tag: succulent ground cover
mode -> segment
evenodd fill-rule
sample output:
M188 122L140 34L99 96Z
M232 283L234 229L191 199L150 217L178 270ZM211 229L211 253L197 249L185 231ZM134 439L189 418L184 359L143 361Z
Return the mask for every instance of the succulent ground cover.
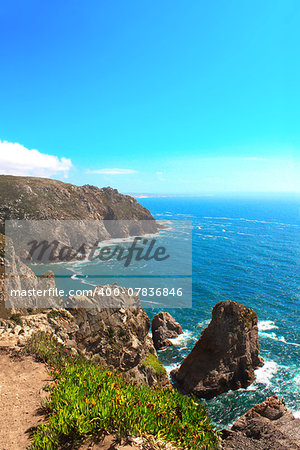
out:
M122 437L129 436L153 436L158 439L171 443L178 448L191 449L205 449L216 448L218 440L218 435L208 416L204 406L196 402L194 398L182 395L176 390L168 388L154 388L146 385L138 386L128 381L120 374L79 357L73 357L52 337L44 333L38 333L29 340L25 350L47 364L54 380L51 390L51 395L44 405L48 418L47 423L36 428L33 434L33 449L55 449L60 448L66 444L74 446L85 438L95 435L99 436L114 433Z

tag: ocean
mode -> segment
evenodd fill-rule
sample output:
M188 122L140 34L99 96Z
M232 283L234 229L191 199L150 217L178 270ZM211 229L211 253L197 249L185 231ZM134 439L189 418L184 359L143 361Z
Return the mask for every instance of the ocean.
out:
M231 425L236 419L250 408L267 397L276 394L284 397L287 406L296 416L300 418L300 336L299 332L300 290L300 197L282 197L276 198L229 198L197 197L143 198L138 200L159 220L193 220L193 309L172 309L171 313L184 329L184 333L174 340L174 346L159 352L159 356L168 371L177 366L192 349L202 330L209 323L213 306L219 301L230 300L240 302L256 311L259 319L259 340L261 355L266 363L256 371L256 381L248 388L226 393L206 402L212 419L221 428ZM153 316L157 310L147 309L149 316Z
M259 340L261 355L266 363L256 371L256 381L246 389L228 392L206 402L211 417L219 428L228 427L251 407L274 394L283 396L287 406L296 416L300 418L300 347L299 324L300 289L299 277L300 249L300 197L292 196L253 198L180 197L142 198L137 200L150 211L158 221L192 221L193 276L192 281L192 308L174 308L168 310L182 326L184 334L173 340L174 346L158 352L160 358L168 372L180 364L193 347L202 330L209 323L213 306L218 302L224 300L231 300L239 302L254 309L259 317ZM99 283L99 279L92 280L95 272L95 264L71 263L66 265L66 269L61 265L57 265L55 274L64 274L57 278L58 287L67 289L82 284L94 286ZM150 319L160 310L149 306L146 310ZM127 279L120 279L117 284L126 286ZM167 229L162 232L167 236L175 230ZM180 233L185 233L181 226Z

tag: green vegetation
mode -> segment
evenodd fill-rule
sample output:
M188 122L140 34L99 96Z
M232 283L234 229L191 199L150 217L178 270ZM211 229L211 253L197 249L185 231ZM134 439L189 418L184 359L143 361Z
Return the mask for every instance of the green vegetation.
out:
M47 313L47 316L48 320L51 319L63 318L68 319L68 317L65 312L64 310L59 310L53 309Z
M257 322L257 315L252 309L245 307L244 308L241 312L241 318L242 320L245 324L248 327L252 326L253 321L256 319Z
M115 331L113 327L111 326L110 325L107 329L107 335L109 339L113 339L115 335Z
M164 367L159 359L154 355L150 353L149 353L147 357L144 359L142 363L144 367L151 367L159 378L166 374L165 368Z
M48 423L37 427L33 435L33 449L56 449L68 443L68 448L72 448L84 438L94 435L100 436L109 433L117 433L120 437L129 435L140 436L153 436L184 449L204 449L217 448L217 434L207 415L205 407L196 403L193 398L181 395L178 391L171 389L155 389L148 386L137 386L125 380L122 375L108 370L92 362L77 357L73 357L52 337L42 332L32 337L26 346L26 350L48 364L55 382L51 389L51 398L46 402L45 407L48 413Z

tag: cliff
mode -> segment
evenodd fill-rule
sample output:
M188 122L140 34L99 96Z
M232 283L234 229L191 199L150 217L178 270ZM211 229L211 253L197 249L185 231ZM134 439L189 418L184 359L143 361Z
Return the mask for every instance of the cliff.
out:
M12 219L45 220L114 220L147 221L142 223L144 229L140 230L140 234L158 232L158 225L148 210L140 205L133 197L121 194L115 189L107 187L101 189L90 185L78 186L51 179L1 175L0 180L0 232L4 233L4 221ZM138 234L135 230L127 230L127 235Z

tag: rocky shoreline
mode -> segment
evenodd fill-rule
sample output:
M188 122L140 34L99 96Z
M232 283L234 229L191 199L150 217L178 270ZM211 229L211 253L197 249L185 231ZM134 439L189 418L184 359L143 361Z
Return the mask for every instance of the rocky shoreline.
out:
M89 358L110 369L122 372L128 380L138 384L171 387L168 377L157 356L153 341L149 336L150 322L143 308L126 308L121 307L113 310L104 310L93 308L57 309L53 309L33 314L16 313L8 320L0 319L0 347L6 346L18 351L22 349L28 339L37 333L43 332L52 335L71 352ZM179 374L187 374L187 380L181 379L187 391L197 394L200 398L215 395L226 390L248 385L254 380L254 368L262 364L259 354L257 331L257 317L253 311L236 302L221 302L215 306L212 315L212 321L202 333L194 348L180 367L172 373L178 383ZM219 448L230 449L300 449L300 420L294 418L284 405L284 400L274 396L250 409L247 413L236 421L230 430L223 430ZM167 313L160 313L154 321L154 331L158 329L156 323L173 323L174 319ZM199 365L205 362L213 372L204 372ZM227 326L220 327L220 317ZM222 342L223 354L218 346ZM224 363L230 361L230 368ZM231 349L228 357L229 344ZM191 379L195 384L191 386ZM175 328L180 331L177 324Z
M69 354L95 363L97 367L104 367L112 374L120 374L132 386L148 386L155 392L160 389L178 393L174 388L178 387L188 395L192 394L200 398L212 398L227 391L248 387L255 379L255 370L264 364L259 354L257 316L254 311L237 302L227 301L217 303L213 308L211 322L202 332L194 347L178 368L172 371L170 380L156 352L172 345L172 339L182 334L182 328L168 312L159 312L152 320L152 338L150 334L150 321L145 311L141 308L138 296L133 297L128 294L125 288L121 288L122 296L107 298L107 305L114 304L114 308L104 308L103 297L69 297L66 309L58 297L47 298L47 309L33 297L31 308L7 310L4 306L4 256L16 273L21 273L31 288L40 281L15 253L13 246L8 240L6 251L10 254L4 255L4 236L0 234L0 347L19 355L30 340L37 336L49 336ZM4 221L8 219L67 220L128 220L132 223L116 230L112 227L103 227L103 238L126 237L135 234L156 233L160 227L148 211L129 196L124 196L110 188L99 189L92 186L79 187L52 180L2 176L0 180L0 195L3 200L0 209L0 229L4 227ZM300 420L294 418L285 406L283 399L273 396L252 408L236 421L230 430L222 430L218 448L243 450L284 449L300 449ZM187 424L181 423L182 413L179 409L175 411L160 411L157 417L165 420L169 414L175 414L174 418L180 425L182 432L187 432ZM41 277L46 287L56 287L53 273L48 272ZM153 448L172 448L161 446L150 446L142 440L135 448L146 449ZM145 408L153 409L155 405L147 401ZM18 289L18 279L14 288ZM205 448L193 446L185 448Z

